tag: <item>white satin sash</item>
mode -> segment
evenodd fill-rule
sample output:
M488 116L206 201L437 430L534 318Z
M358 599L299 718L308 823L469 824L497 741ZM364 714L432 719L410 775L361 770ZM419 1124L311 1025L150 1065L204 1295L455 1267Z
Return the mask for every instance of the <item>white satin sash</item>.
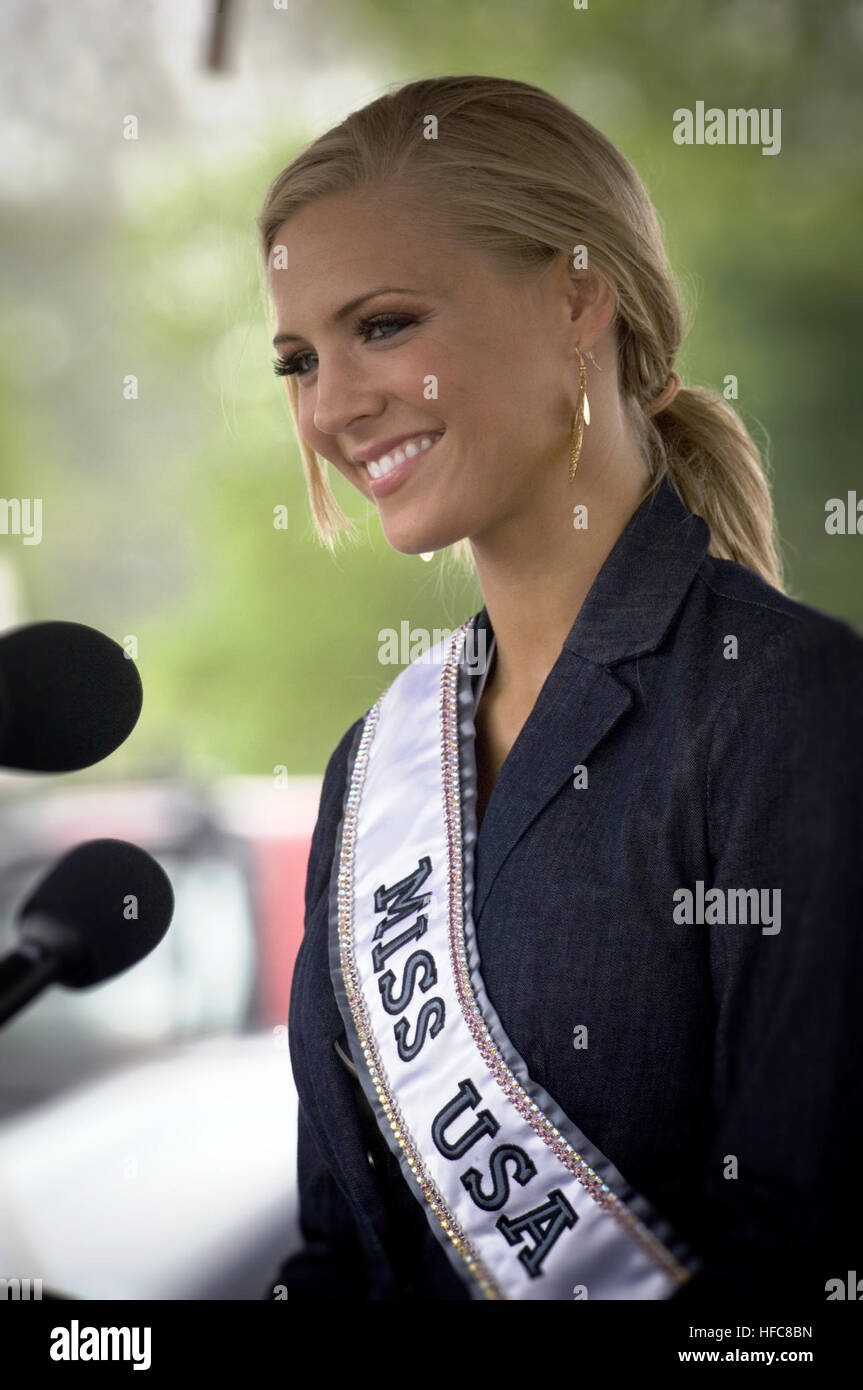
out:
M330 967L353 1057L366 1095L407 1182L473 1298L528 1300L645 1300L669 1298L699 1268L698 1261L543 1089L533 1082L503 1029L483 984L472 913L476 786L474 699L465 653L470 621L399 673L366 717L351 765L331 891Z

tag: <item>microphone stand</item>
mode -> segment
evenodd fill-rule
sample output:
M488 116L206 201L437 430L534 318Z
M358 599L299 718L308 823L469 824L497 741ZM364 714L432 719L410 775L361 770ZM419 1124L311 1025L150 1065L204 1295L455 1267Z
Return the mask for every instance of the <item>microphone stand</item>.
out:
M15 952L0 960L0 1026L6 1022L56 977L57 958L39 942L24 939L19 942Z

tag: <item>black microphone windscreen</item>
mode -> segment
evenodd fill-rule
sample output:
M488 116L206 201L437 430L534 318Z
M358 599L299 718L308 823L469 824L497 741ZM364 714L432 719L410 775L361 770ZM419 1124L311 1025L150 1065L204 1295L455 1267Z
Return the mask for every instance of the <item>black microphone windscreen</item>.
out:
M142 706L142 686L136 664L113 639L87 625L59 620L35 623L0 634L0 765L16 770L61 773L88 767L109 755L125 740L137 722Z
M160 943L170 923L174 906L173 889L165 871L146 851L128 842L112 839L96 839L77 846L62 857L22 905L18 915L22 936L61 946L66 963L57 978L60 983L79 989L111 978L138 962Z

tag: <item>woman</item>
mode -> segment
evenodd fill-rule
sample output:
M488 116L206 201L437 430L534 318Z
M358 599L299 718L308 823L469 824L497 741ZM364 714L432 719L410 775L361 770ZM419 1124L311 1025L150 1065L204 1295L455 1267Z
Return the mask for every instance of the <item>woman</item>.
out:
M326 486L319 459L326 459L377 508L388 543L403 554L470 553L484 598L481 612L406 668L340 740L326 771L308 870L305 935L294 971L289 1030L299 1101L299 1179L304 1249L283 1266L278 1296L328 1298L668 1299L793 1291L815 1297L860 1254L857 1198L841 1189L861 1087L859 1002L862 640L846 625L785 596L774 545L772 505L758 452L739 418L716 391L683 387L673 367L685 330L653 209L633 168L598 131L541 89L500 78L454 77L412 83L375 101L314 142L272 183L259 222L277 320L277 372L286 377L317 527L330 547L345 521Z

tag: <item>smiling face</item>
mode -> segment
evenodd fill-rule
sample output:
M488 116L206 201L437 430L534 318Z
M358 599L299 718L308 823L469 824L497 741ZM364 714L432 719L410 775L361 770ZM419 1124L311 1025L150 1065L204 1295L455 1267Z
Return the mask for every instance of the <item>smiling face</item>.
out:
M510 272L486 254L467 248L434 212L402 197L390 187L326 196L307 205L280 227L274 242L287 248L287 268L268 271L277 317L276 353L298 382L300 434L311 448L334 465L378 510L391 547L407 555L440 549L464 537L478 538L497 523L523 513L547 474L557 479L564 468L578 376L572 365L573 318L564 256L542 272Z

